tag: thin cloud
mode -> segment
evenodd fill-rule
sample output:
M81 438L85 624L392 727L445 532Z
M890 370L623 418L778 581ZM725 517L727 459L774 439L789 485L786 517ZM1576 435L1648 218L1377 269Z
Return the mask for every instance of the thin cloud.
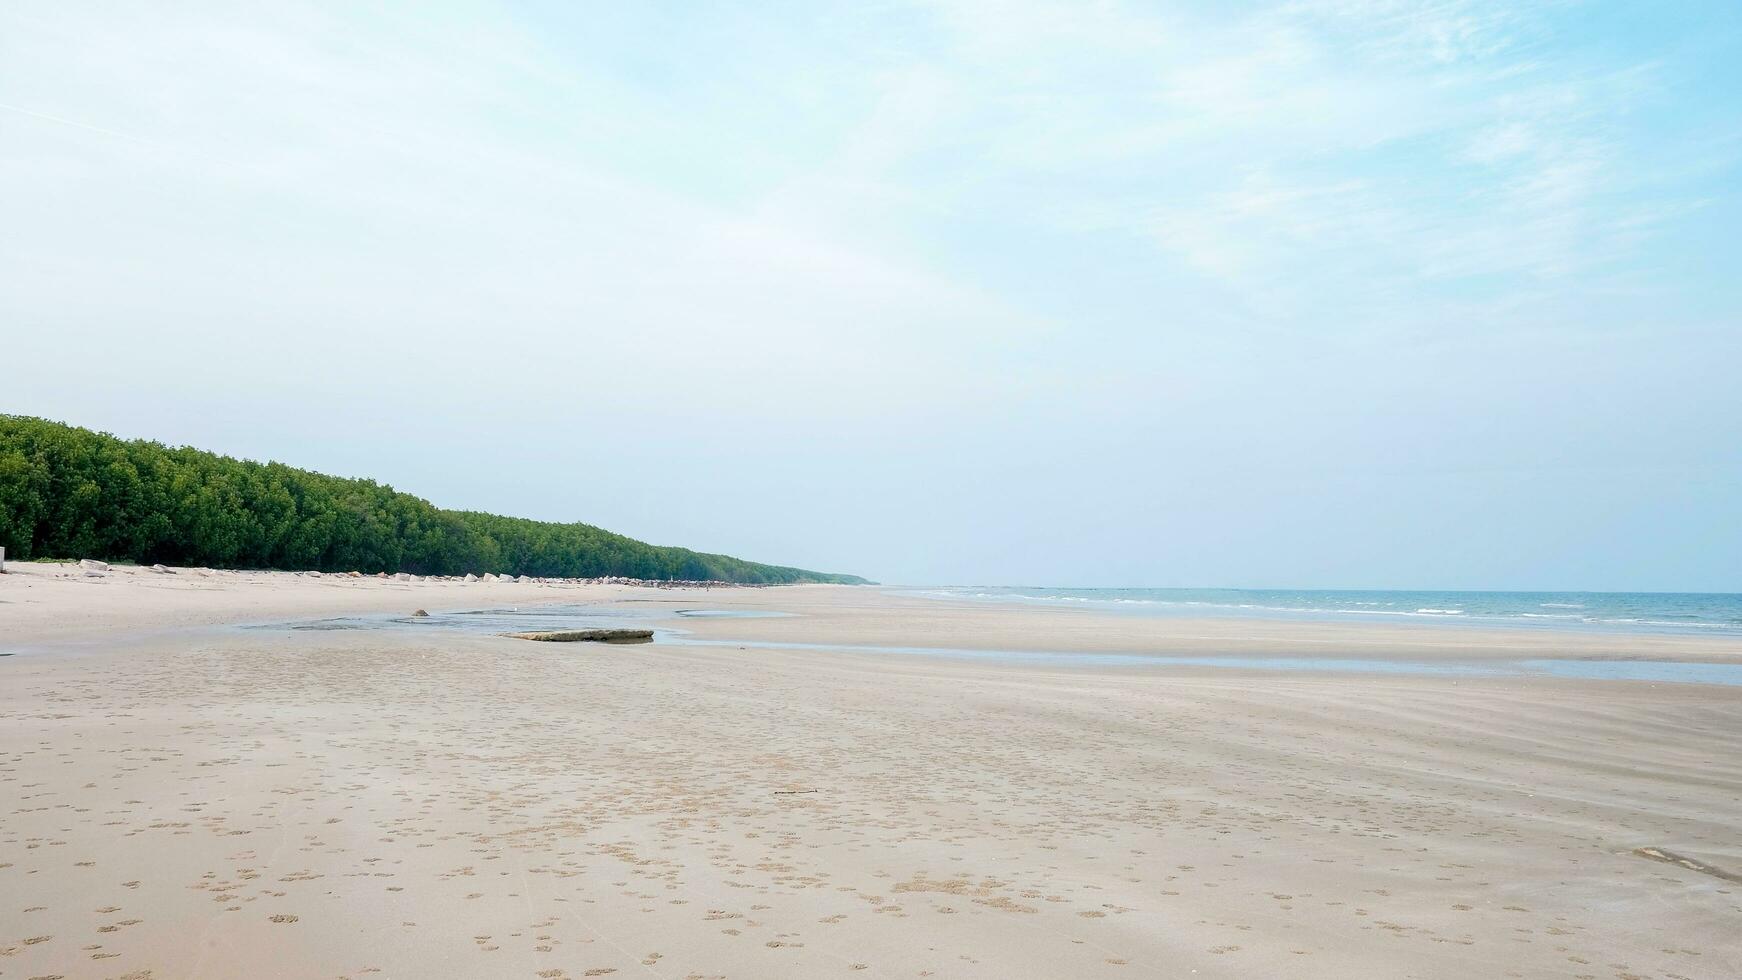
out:
M142 137L82 122L5 103L0 103L0 108L34 118L98 133L105 135L148 145L153 142Z

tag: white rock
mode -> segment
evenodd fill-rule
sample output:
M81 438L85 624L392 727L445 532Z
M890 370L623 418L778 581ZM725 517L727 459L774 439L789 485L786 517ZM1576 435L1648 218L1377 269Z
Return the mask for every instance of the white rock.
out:
M161 574L177 574L172 570L160 563L151 566L151 571Z
M518 583L523 584L528 584L533 582L532 578L526 575L520 575L514 580Z
M463 581L467 583L474 583L480 580L478 576L469 572L464 578Z
M409 573L399 572L394 574L393 578L398 581L411 581L412 577Z
M80 567L85 569L105 572L110 570L110 565L101 561L90 559L82 559L79 563Z
M106 577L107 573L106 572L94 569L88 569L83 573L85 577L92 578L101 578Z
M308 577L318 578L323 577L323 572L312 570L302 573Z

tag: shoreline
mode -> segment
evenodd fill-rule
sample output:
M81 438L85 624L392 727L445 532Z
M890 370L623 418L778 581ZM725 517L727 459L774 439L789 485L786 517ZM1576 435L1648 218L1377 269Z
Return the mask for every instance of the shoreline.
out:
M0 617L8 628L0 642L13 647L148 628L184 625L260 625L291 619L403 612L451 600L461 606L507 602L530 605L673 602L716 596L727 607L783 613L782 595L806 594L804 616L686 621L684 628L706 639L960 649L968 651L1061 652L1034 637L1066 635L1071 652L1145 656L1229 656L1315 657L1331 646L1345 656L1405 660L1470 660L1583 659L1742 663L1742 638L1736 635L1500 625L1470 621L1385 622L1230 615L1157 615L1059 603L1003 602L916 594L907 587L815 584L737 586L721 583L665 585L559 580L465 582L454 578L404 579L275 571L180 569L167 577L140 566L114 566L103 579L62 572L60 563L14 563L0 580ZM984 622L969 636L950 626L964 614ZM900 616L866 622L863 611L900 606ZM832 596L818 603L807 598L818 593Z
M1671 633L1637 633L1600 630L1509 628L1470 624L1342 622L1230 616L1201 617L1136 615L1077 606L988 603L971 600L911 597L886 587L870 592L861 587L809 605L802 619L717 620L688 628L704 637L748 642L817 641L888 647L934 646L979 651L1055 652L1059 647L1044 645L1045 638L1066 638L1072 652L1132 655L1321 657L1329 647L1345 657L1426 661L1563 659L1658 660L1700 663L1742 663L1742 638ZM778 603L755 600L740 604L777 609ZM959 628L964 617L973 619L973 630Z
M1020 607L1093 610L1111 614L1168 619L1223 619L1252 622L1305 623L1497 630L1580 634L1591 633L1627 636L1684 636L1734 640L1742 646L1742 622L1676 622L1630 618L1594 618L1588 615L1429 609L1366 609L1266 605L1262 603L1085 595L1089 593L1251 593L1252 598L1285 590L1190 589L1037 589L1030 592L1073 592L1077 595L1037 595L1012 589L1005 592L970 591L959 587L897 587L893 591L918 598ZM1713 600L1742 605L1742 595L1727 593L1608 593L1459 591L1415 592L1408 590L1290 590L1285 594L1298 601L1313 598L1348 597L1353 604L1379 605L1374 600L1352 598L1416 596L1421 602L1439 599L1510 597L1608 599L1644 597Z

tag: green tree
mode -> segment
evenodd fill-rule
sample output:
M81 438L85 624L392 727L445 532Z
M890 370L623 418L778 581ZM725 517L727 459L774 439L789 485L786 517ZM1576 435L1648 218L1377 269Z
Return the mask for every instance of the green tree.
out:
M141 440L131 441L42 419L0 415L0 543L11 557L89 557L214 566L460 574L468 571L537 576L709 579L750 583L857 582L861 579L650 545L588 525L538 522L483 513L440 510L427 501L369 480L334 477L270 462L264 464Z

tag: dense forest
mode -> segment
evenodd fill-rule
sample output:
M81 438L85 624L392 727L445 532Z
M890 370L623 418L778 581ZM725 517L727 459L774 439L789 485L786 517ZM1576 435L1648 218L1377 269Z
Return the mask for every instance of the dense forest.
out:
M648 544L584 524L559 524L437 508L427 501L369 480L336 477L273 463L259 463L141 440L134 441L41 419L0 415L0 543L9 559L85 557L172 565L436 574L493 573L553 577L623 577L769 583L865 581L855 576L825 574Z

